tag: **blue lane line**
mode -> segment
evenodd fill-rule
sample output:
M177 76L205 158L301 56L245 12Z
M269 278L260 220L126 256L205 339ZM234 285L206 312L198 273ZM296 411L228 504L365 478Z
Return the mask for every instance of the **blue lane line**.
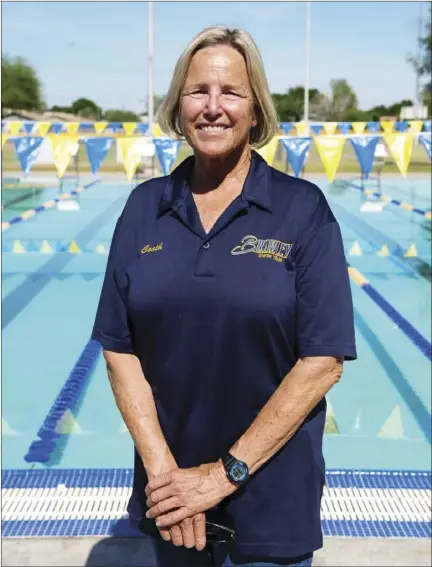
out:
M414 212L426 218L430 219L431 211L427 211L416 208L412 205L408 203L403 202L398 199L393 199L390 197L363 187L356 184L352 182L348 182L349 186L356 189L365 194L376 197L383 202L395 205L399 207L409 207L410 211Z
M16 288L5 297L2 303L2 329L3 331L23 309L33 300L35 296L41 292L52 279L51 274L60 272L77 256L73 254L54 254L51 259L30 275ZM104 223L111 219L118 209L120 203L124 201L124 196L120 196L115 200L106 209L97 216L81 231L76 236L76 240L81 240L84 246L90 242Z
M35 463L48 463L58 443L63 434L56 431L58 424L68 409L73 413L85 384L89 377L97 361L101 351L101 344L91 339L86 345L65 383L49 411L42 425L37 434L40 439L32 442L24 458L26 462Z
M8 229L13 225L28 219L45 210L49 209L57 203L63 201L79 194L88 189L97 183L98 183L102 180L95 180L73 191L68 192L63 194L59 197L50 200L42 204L35 208L32 208L17 216L12 218L6 222L2 223L2 232ZM34 213L30 216L29 215L30 213Z
M347 262L348 267L354 272L349 271L351 278L365 291L378 307L380 307L390 318L404 333L419 350L430 360L432 360L432 346L426 338L422 336L420 332L412 325L375 289L359 271L348 263Z
M411 413L428 442L431 443L431 431L430 414L423 402L406 377L387 350L382 342L359 311L355 309L355 324L374 353L390 380L405 402ZM375 479L376 483L381 479ZM429 484L431 479L429 477Z

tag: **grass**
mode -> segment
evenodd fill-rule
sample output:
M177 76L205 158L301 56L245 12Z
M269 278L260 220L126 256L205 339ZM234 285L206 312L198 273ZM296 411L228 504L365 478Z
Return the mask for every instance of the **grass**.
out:
M419 142L413 146L413 151L408 173L431 173L430 161L425 150ZM345 173L360 174L360 168L353 149L350 143L346 141L338 173ZM17 171L21 169L11 141L7 140L2 152L2 165L3 171ZM116 148L113 144L100 170L101 175L105 172L124 172L123 165L116 162ZM323 166L314 144L312 144L308 161L305 169L305 173L325 173ZM287 161L285 151L280 143L279 145L273 165L278 170L291 173L291 169L287 171ZM91 172L84 145L80 144L78 159L79 168L80 172ZM174 167L192 153L190 146L186 143L182 143ZM382 172L389 173L399 173L399 170L393 159L388 157ZM54 165L35 165L31 171L48 172L56 172ZM74 174L75 166L72 161L65 174ZM156 159L155 164L160 167Z

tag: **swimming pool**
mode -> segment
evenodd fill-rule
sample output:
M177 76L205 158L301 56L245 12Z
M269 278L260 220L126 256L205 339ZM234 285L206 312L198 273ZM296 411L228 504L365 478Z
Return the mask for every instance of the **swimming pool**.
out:
M97 345L88 343L104 274L112 231L131 188L129 183L98 182L79 195L79 211L58 211L55 206L3 231L2 252L3 407L2 414L3 469L17 471L89 469L131 469L133 464L133 444L113 400L104 363ZM329 470L394 471L429 471L431 467L430 442L431 389L430 372L431 313L431 222L424 216L393 204L384 204L381 212L364 210L366 197L357 180L329 184L325 177L312 180L323 189L341 226L347 259L351 270L358 354L358 360L346 364L342 380L327 396L329 408L324 445L326 465ZM430 181L421 177L405 180L398 178L381 179L381 193L426 211L431 209ZM376 180L366 183L366 188L377 189Z

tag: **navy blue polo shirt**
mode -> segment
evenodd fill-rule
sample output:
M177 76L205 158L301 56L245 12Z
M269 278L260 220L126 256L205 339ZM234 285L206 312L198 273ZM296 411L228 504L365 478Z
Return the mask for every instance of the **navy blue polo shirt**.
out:
M341 356L348 360L356 358L351 291L340 229L321 190L315 184L286 175L268 166L255 151L242 193L231 203L207 235L204 230L187 182L194 158L187 158L169 176L146 181L133 190L116 225L92 337L110 351L136 354L153 392L162 431L180 468L214 462L227 452L248 428L300 356ZM325 474L322 441L326 408L325 399L317 405L291 440L242 487L219 505L232 517L237 534L237 548L240 552L268 557L291 557L321 548L320 504ZM134 483L128 511L135 520L144 517L146 509L144 490L148 480L140 458L135 451Z

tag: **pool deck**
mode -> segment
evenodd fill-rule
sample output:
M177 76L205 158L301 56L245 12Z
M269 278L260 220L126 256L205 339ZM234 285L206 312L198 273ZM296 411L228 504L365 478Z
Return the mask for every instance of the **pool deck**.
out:
M2 543L2 565L6 567L71 566L143 566L142 557L142 542L136 538L126 538L110 537L106 538L85 537L81 538L71 538L5 539ZM431 566L431 542L427 539L421 540L415 539L351 538L329 537L324 539L324 547L315 554L313 566L408 566Z

